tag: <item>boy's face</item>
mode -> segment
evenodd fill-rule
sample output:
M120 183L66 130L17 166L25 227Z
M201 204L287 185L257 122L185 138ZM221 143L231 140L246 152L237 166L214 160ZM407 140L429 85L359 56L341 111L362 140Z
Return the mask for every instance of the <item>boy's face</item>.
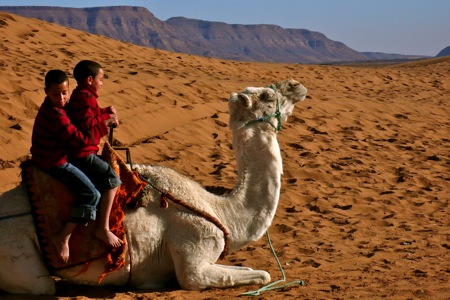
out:
M68 101L70 96L69 87L69 83L70 82L66 81L60 84L51 84L50 87L45 89L45 92L48 97L55 106L61 108L65 106L65 105Z
M99 73L94 77L89 77L90 81L90 85L94 88L97 93L100 88L101 88L103 84L102 80L104 76L104 71L101 69L99 69Z

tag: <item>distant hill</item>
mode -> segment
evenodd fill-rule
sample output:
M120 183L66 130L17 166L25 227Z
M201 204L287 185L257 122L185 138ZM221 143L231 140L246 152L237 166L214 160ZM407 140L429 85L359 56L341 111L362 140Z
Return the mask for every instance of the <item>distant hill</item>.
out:
M365 55L367 59L368 60L372 61L373 60L384 60L382 61L391 60L413 60L418 59L425 58L425 56L413 55L392 54L391 54L379 52L360 52Z
M449 56L450 54L450 46L448 47L447 47L442 50L438 53L436 57Z
M330 40L324 34L304 29L287 29L274 25L244 25L205 21L180 17L172 18L162 22L144 7L121 6L86 8L73 8L38 6L0 6L0 11L6 12L37 19L88 32L139 45L177 52L217 58L244 61L303 63L328 63L335 62L399 59L399 56L403 59L418 58L392 54L371 54L358 52L337 41Z

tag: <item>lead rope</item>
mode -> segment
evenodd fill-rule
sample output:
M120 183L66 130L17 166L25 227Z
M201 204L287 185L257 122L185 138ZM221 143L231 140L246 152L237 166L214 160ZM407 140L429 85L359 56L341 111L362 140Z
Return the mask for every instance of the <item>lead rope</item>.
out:
M257 290L246 292L241 294L240 296L257 296L261 294L261 292L263 292L278 289L282 289L295 284L302 286L304 286L307 284L302 280L295 281L281 285L275 286L278 284L284 282L286 282L286 277L283 269L274 249L270 239L269 231L267 229L266 233L268 242L271 250L276 260L282 274L283 279L277 281L269 284Z
M270 85L269 88L271 88L276 94L277 92L276 107L276 111L272 114L268 115L264 117L258 117L255 119L248 121L243 125L246 126L259 122L265 122L271 125L275 130L275 132L281 131L282 129L282 119L280 109L279 95L278 94L275 85ZM276 126L269 121L272 117L276 117L277 121L277 126Z
M131 240L128 234L126 233L125 232L125 237L128 247L127 246L129 258L129 271L127 280L126 285L128 287L130 287L133 271L133 252Z
M307 284L302 280L295 281L281 285L278 285L279 283L286 282L286 277L283 269L274 249L270 239L269 230L266 231L267 238L271 251L275 258L282 274L283 279L277 281L260 288L260 289L243 293L239 296L257 296L266 291L285 288L285 287L297 284L301 286L305 286ZM258 122L265 122L269 123L273 127L274 127L276 132L282 130L282 125L280 109L279 97L277 95L277 105L276 112L272 114L265 117L260 117L245 123L245 126ZM277 126L273 125L269 120L273 117L276 117L278 122ZM277 92L276 88L274 85L268 86L273 89L276 94Z

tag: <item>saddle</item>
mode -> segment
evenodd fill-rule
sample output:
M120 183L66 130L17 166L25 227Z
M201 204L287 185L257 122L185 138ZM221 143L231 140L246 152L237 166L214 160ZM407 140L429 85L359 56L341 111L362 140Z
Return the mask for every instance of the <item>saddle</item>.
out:
M121 178L122 184L117 191L110 215L110 230L123 241L122 246L115 248L107 246L104 242L94 236L96 225L94 221L85 226L78 225L73 232L69 242L70 256L67 264L61 261L50 239L52 235L62 228L69 218L71 208L76 196L68 190L64 184L32 164L31 160L22 163L22 181L25 185L28 192L38 238L43 256L48 268L52 270L64 269L84 264L86 270L93 259L106 258L104 273L99 277L99 283L106 274L116 271L124 266L124 260L127 244L123 222L125 214L124 209L132 209L139 206L141 195L147 185L139 176L136 171L130 170L122 159L109 144L105 143L102 152L102 158L107 161Z

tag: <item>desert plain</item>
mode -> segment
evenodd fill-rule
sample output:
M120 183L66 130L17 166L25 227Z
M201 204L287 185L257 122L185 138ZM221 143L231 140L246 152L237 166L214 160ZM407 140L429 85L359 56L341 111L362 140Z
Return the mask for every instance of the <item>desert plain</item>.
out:
M236 167L228 122L228 98L232 92L238 92L249 86L266 86L289 77L299 81L309 89L306 100L298 104L289 120L278 134L283 160L283 183L279 207L269 230L272 243L288 282L302 280L306 283L268 291L254 297L240 296L244 292L256 290L261 286L249 286L201 291L165 290L134 290L121 288L74 286L58 280L57 296L16 296L0 293L1 299L96 299L100 298L129 299L229 299L237 298L278 299L450 299L450 57L446 57L393 64L320 65L242 62L201 57L146 48L32 19L0 12L0 194L20 185L20 163L28 157L34 118L44 98L43 79L48 70L58 68L70 73L72 89L76 87L71 72L78 61L88 59L99 61L107 75L99 99L100 106L115 105L121 122L114 132L116 145L130 148L133 162L168 166L192 178L204 186L217 191L231 190L236 183ZM264 238L228 255L222 263L269 271L273 281L282 279L282 273L270 250L268 240Z

